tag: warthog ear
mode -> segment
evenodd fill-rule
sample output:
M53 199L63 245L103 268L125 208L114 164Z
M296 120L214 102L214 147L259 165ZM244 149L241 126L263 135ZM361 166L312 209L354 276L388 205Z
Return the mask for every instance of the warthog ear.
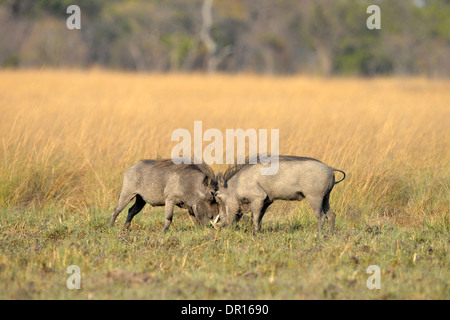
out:
M207 186L205 187L209 186L211 182L211 178L207 176L204 176L203 182L204 186Z
M218 185L220 188L224 188L225 187L225 183L224 178L222 173L219 173L217 177Z

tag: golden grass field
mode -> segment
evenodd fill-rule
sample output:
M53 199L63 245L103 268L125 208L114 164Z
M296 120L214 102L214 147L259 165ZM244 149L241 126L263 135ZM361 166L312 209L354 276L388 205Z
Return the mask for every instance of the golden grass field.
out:
M280 129L280 153L313 157L349 173L339 205L346 206L367 203L369 197L374 206L385 206L385 210L398 210L398 215L411 215L413 221L422 215L442 216L446 211L429 203L441 187L448 187L450 162L449 151L450 81L415 79L326 79L301 77L285 78L260 77L248 75L229 76L177 75L141 75L96 71L88 72L66 71L2 71L0 75L1 190L0 206L36 205L40 207L56 205L68 210L82 210L93 205L107 210L116 201L124 169L143 158L168 157L176 142L170 141L172 130L185 128L193 132L193 120L203 120L203 131L209 128L228 129ZM421 198L409 203L417 188L424 188ZM413 182L426 177L428 185L419 186ZM215 165L216 173L226 167Z
M88 221L92 212L100 212L101 221L107 221L117 200L126 168L144 158L168 157L176 143L169 140L174 129L183 128L193 131L193 120L203 120L203 131L210 128L227 129L280 129L280 153L316 158L347 173L347 179L331 193L331 204L343 229L371 223L392 225L402 231L439 229L439 247L448 250L450 163L450 81L419 78L368 79L350 78L279 77L248 75L154 74L137 74L106 71L30 70L30 71L0 71L0 205L3 217L0 224L3 236L1 261L2 269L14 274L23 269L13 256L4 249L13 236L20 234L20 239L40 231L20 225L20 214L30 218L30 212L47 212L51 223ZM298 213L298 203L282 203L269 210L261 225ZM448 272L440 271L447 283L436 297L448 299ZM3 279L3 285L20 295L20 282L14 285ZM445 254L440 266L448 270L448 258ZM216 173L225 169L225 165L212 165ZM141 216L148 215L153 209L145 208ZM125 212L118 217L118 224L122 224ZM42 293L26 297L44 297ZM136 220L144 227L149 223ZM25 265L24 271L34 267ZM174 217L174 229L178 225Z

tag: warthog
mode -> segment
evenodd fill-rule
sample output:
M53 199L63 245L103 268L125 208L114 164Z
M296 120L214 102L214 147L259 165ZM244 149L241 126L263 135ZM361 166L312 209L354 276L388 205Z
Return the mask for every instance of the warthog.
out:
M173 210L175 205L179 207L187 209L197 224L202 224L207 223L208 219L213 219L218 213L218 206L215 200L214 195L217 185L214 172L208 165L204 164L199 165L193 164L175 164L170 159L166 160L144 160L128 169L125 174L123 182L123 186L117 206L115 208L109 224L112 227L118 215L134 197L136 199L135 203L129 210L124 229L128 229L134 216L140 212L147 202L150 206L165 206L165 217L164 232L168 229L171 223L173 215Z
M316 159L292 156L279 156L279 171L273 175L260 175L260 169L265 165L261 163L236 165L227 169L223 176L220 172L217 177L219 190L215 193L219 204L219 216L214 220L213 225L222 226L239 220L244 212L252 211L253 228L255 232L259 231L262 219L268 207L276 200L301 200L306 198L311 206L318 221L318 235L326 218L328 219L330 232L333 233L335 222L335 213L331 210L329 202L330 193L335 185L345 179L345 172L328 166ZM344 175L342 179L336 182L333 171L339 171Z

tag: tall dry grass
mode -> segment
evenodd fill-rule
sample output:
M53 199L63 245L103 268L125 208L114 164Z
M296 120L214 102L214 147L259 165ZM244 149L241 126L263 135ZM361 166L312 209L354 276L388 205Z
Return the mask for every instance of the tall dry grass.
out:
M333 191L332 201L337 212L345 216L365 214L390 218L405 224L421 223L424 218L439 221L448 219L450 172L449 141L450 81L418 79L328 79L302 77L261 77L250 75L146 75L97 71L1 71L0 79L0 206L14 208L41 208L52 207L77 213L92 209L109 210L115 205L125 169L143 158L168 157L175 143L170 141L172 131L178 128L193 130L193 120L203 120L203 130L216 127L224 132L228 128L280 129L280 153L314 157L347 172L347 180ZM216 172L225 168L215 164Z

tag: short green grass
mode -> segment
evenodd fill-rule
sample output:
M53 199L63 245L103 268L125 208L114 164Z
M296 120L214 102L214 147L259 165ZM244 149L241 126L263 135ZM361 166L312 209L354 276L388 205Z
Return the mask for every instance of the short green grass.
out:
M185 211L177 211L169 232L162 233L164 214L162 208L147 208L134 218L131 231L121 231L126 213L121 214L113 228L106 227L111 212L82 211L77 215L61 212L55 209L38 210L0 209L0 299L446 299L450 298L449 250L449 220L444 214L440 220L426 220L418 227L405 226L388 216L349 212L337 218L336 233L332 237L325 231L320 237L316 236L316 221L306 204L281 204L270 208L264 219L261 233L253 234L249 218L245 218L233 227L219 230L195 227ZM65 286L69 275L66 268L71 265L78 265L81 271L81 290L70 290ZM369 275L366 271L370 265L378 265L381 270L381 289L368 290L366 284Z
M449 79L393 78L351 79L238 75L139 74L101 71L41 70L0 71L0 95L0 299L105 299L109 298L186 299L385 299L450 299L449 286L450 131L448 126L450 93ZM171 143L171 133L178 128L192 129L195 120L203 120L203 129L280 129L280 153L316 158L347 173L346 179L332 190L331 205L337 216L336 235L316 238L316 221L307 203L274 203L264 218L261 232L253 236L248 219L229 229L196 228L186 212L177 211L170 231L163 235L163 208L147 208L134 219L132 232L121 231L127 213L122 213L113 229L105 227L120 192L125 169L143 159L169 158L176 143ZM369 290L366 285L369 265L379 265L381 272L381 290ZM66 286L69 265L79 265L82 290L69 290ZM226 165L213 164L215 174L225 171Z

